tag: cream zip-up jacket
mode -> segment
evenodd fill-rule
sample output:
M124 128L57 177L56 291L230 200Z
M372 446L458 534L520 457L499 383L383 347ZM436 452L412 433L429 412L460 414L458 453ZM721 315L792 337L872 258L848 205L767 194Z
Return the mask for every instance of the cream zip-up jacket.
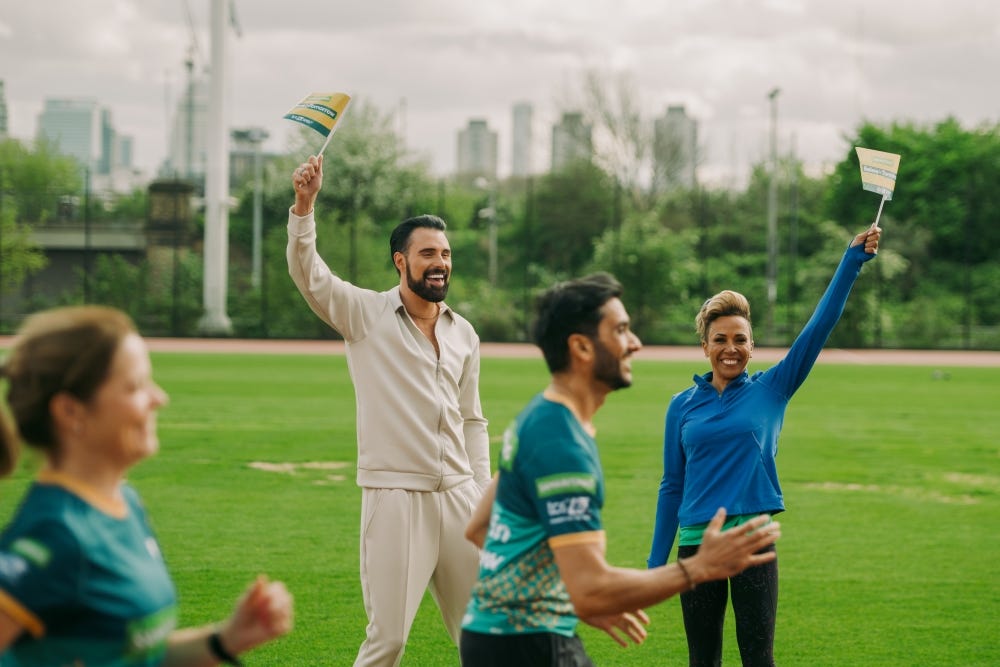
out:
M344 338L348 365L356 396L358 462L357 485L372 488L399 488L417 491L444 491L473 477L482 489L491 481L487 421L482 412L478 389L480 368L479 339L470 323L444 304L435 329L440 351L439 359L430 341L420 332L402 305L398 286L383 293L360 288L336 276L317 253L315 220L312 213L300 218L289 210L287 258L290 276L313 311Z

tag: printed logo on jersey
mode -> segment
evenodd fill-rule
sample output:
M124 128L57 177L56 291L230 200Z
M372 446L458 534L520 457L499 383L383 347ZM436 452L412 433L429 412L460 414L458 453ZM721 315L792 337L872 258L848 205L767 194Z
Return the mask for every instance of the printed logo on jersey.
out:
M162 555L157 542L152 536L146 538L145 542L145 546L149 554L153 559L158 560L162 560Z
M29 564L25 558L16 554L0 553L0 580L11 584L15 582L29 570Z
M172 605L147 616L130 622L126 630L128 638L128 654L130 658L147 657L159 655L165 652L167 639L176 627L177 623L176 607Z
M506 561L506 558L500 554L485 550L483 550L480 555L480 566L487 571L494 572L499 569L502 564Z
M19 538L13 542L10 548L12 552L17 553L40 569L46 567L50 561L52 556L50 549L43 544L35 540L27 538Z
M587 521L591 519L590 510L591 497L587 496L574 496L546 502L546 511L551 524L555 525L568 522L577 521Z
M597 479L595 475L586 473L564 473L536 479L537 494L540 499L556 495L579 493L595 495L597 487Z
M519 442L517 437L516 424L511 424L504 432L501 445L499 467L504 470L511 471L513 464L513 460L517 452Z
M491 516L488 533L488 537L493 540L503 543L507 543L510 539L512 532L510 527L501 521L498 512L494 512Z

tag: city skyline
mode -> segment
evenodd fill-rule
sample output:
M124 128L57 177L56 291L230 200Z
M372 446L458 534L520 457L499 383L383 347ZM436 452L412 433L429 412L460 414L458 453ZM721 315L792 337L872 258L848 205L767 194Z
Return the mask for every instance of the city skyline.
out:
M851 0L833 5L791 0L751 0L735 3L683 2L661 7L638 1L576 3L557 0L543 5L517 0L501 6L470 5L453 0L389 1L375 5L337 6L304 0L293 11L258 0L234 0L240 36L230 33L232 103L228 120L231 128L262 126L270 133L266 151L283 151L290 127L280 116L309 91L343 90L388 112L406 109L400 121L408 147L429 159L437 175L456 171L456 134L472 118L483 118L497 134L501 177L512 171L512 105L527 101L534 109L533 172L547 171L548 131L564 112L579 107L583 78L592 69L634 80L643 116L651 122L678 104L698 123L698 142L704 149L698 177L717 182L735 178L767 157L768 91L778 87L779 147L784 154L792 145L808 165L833 164L850 152L845 139L862 121L934 123L952 115L968 128L1000 120L1000 90L989 83L1000 64L1000 6L971 0L957 0L945 6L917 6L897 0L874 4ZM167 156L174 111L185 86L185 62L190 54L201 72L209 59L208 0L167 1L99 0L86 4L55 0L45 5L14 4L0 18L0 79L4 79L10 137L31 140L45 99L89 97L112 111L118 131L133 137L133 162L151 175Z

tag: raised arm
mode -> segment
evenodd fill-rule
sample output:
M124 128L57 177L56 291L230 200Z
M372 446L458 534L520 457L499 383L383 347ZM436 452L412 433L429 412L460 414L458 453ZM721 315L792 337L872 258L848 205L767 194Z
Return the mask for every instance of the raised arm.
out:
M317 234L314 213L314 205L323 181L322 157L311 156L293 172L292 181L295 192L295 199L288 216L288 239L286 253L289 275L310 308L318 317L337 331L349 342L362 338L366 331L365 311L366 295L373 294L370 290L363 290L343 280L334 273L320 256L316 248Z
M791 397L805 379L842 314L851 290L861 270L862 265L876 256L882 231L879 227L869 227L854 237L825 292L809 320L790 348L784 359L767 372L771 384L787 398Z
M322 186L323 176L322 166L323 162L323 156L311 156L293 172L293 184L295 195L295 201L291 211L296 215L301 217L305 216L314 210L315 201Z

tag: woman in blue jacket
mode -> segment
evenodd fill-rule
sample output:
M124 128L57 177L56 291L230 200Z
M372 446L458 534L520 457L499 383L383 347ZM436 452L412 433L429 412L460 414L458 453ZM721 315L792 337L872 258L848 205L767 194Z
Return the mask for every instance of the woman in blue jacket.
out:
M677 559L681 560L697 552L705 526L720 506L728 509L727 527L738 525L761 513L775 514L785 510L775 464L778 438L788 402L807 376L838 319L863 264L876 255L882 229L872 227L854 237L816 309L784 358L769 370L749 375L746 369L754 349L749 305L744 295L726 290L705 301L696 318L697 331L712 371L694 378L694 385L673 397L667 410L664 439L664 472L660 486L649 568L665 564L679 528ZM731 579L702 584L680 596L691 666L721 665L723 627L727 598L731 590L739 648L744 666L771 666L778 590L777 560L747 570Z

